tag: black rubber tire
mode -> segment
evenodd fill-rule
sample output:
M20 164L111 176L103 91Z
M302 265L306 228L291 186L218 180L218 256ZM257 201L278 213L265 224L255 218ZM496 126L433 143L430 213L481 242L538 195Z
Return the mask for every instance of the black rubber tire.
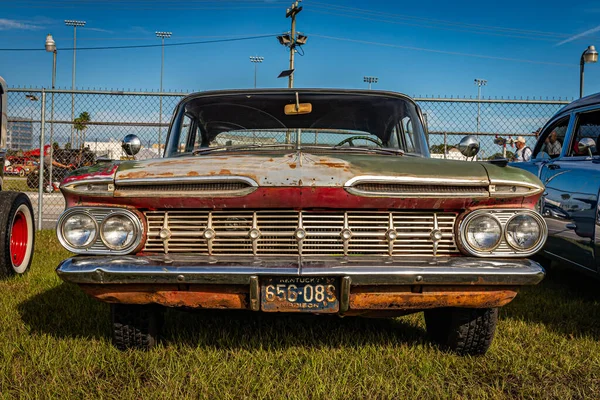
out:
M26 171L24 169L20 169L18 174L20 177L24 177L26 175Z
M163 315L162 311L158 306L146 305L111 304L111 312L112 334L113 343L116 348L122 351L129 349L134 349L147 351L156 345L162 325L162 319Z
M29 270L33 258L35 238L35 227L34 216L32 206L28 196L23 193L17 192L8 191L4 192L0 192L0 279L18 274L23 274ZM25 255L22 262L17 266L13 261L13 257L10 246L13 223L17 213L21 213L25 220L27 231L27 238L25 251Z
M498 320L498 308L487 308L483 309L467 308L440 308L440 309L425 310L425 320L428 334L432 340L443 348L452 351L459 355L482 355L486 353L492 343Z

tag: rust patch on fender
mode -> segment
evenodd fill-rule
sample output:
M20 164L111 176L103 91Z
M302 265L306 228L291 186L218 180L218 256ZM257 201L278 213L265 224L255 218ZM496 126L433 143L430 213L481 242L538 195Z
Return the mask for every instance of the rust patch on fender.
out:
M423 286L417 293L412 286L392 286L378 287L368 286L366 287L352 287L350 297L350 309L357 310L420 310L443 307L490 308L504 306L514 299L517 294L517 287L489 286L456 286L452 287L438 286Z
M295 164L297 163L290 163L289 166L291 169L295 169L297 165Z
M186 175L191 177L192 176L199 176L199 173L196 171L189 171Z
M248 288L228 285L159 285L147 285L109 284L107 285L79 285L87 294L101 301L109 303L137 304L141 305L148 304L157 304L170 307L185 307L209 309L248 309Z

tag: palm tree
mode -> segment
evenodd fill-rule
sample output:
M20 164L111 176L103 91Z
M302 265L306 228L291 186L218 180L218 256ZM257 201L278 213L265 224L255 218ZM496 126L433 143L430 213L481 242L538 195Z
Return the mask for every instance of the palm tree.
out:
M91 120L90 116L88 112L81 112L78 117L74 119L74 128L78 133L78 141L80 141L77 147L83 148L85 142L85 133L87 129L87 125Z

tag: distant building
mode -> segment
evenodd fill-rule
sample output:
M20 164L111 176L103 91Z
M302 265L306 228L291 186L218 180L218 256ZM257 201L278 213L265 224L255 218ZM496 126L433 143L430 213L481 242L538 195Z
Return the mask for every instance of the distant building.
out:
M33 138L33 124L32 120L24 119L26 118L9 117L7 127L7 148L11 150L30 150L34 147Z

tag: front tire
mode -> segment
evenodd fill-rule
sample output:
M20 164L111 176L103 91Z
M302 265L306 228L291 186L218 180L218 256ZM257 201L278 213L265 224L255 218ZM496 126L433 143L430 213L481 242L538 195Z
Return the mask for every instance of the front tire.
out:
M0 278L8 277L18 274L24 274L30 267L33 256L35 235L33 210L28 196L23 193L15 192L0 192Z
M162 313L157 306L146 305L111 304L111 315L113 343L117 349L124 351L128 349L134 349L147 351L156 345L162 324Z
M425 310L425 320L428 334L432 340L444 348L452 351L460 355L481 355L485 354L491 345L496 328L498 317L498 308L474 309L476 308L440 308L440 309Z

